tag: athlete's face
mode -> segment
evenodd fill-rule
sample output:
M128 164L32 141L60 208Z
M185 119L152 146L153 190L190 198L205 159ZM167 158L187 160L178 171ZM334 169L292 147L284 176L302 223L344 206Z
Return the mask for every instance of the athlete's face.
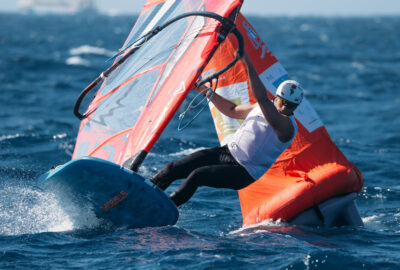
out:
M293 113L293 112L297 107L296 105L294 106L290 103L283 99L277 96L274 100L274 105L278 112L285 115L289 115Z

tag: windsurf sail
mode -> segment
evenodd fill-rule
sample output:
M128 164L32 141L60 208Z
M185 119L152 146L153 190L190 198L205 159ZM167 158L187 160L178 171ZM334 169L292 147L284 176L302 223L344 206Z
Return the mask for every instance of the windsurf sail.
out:
M136 170L161 134L195 83L202 83L220 75L236 63L234 57L223 67L199 82L198 79L207 63L225 38L234 34L240 43L240 33L235 28L233 23L239 11L242 0L148 0L114 64L85 89L78 99L74 112L82 121L80 127L74 152L73 159L85 156L98 157ZM101 83L101 86L84 114L80 114L80 105L85 96Z
M274 219L289 220L306 209L311 208L323 201L334 196L355 192L359 193L363 184L363 178L360 171L349 161L332 141L321 120L308 100L306 97L294 113L298 126L298 134L291 145L277 160L264 176L251 185L239 191L239 195L243 219L243 225L251 225L267 219ZM245 49L249 56L267 90L270 99L274 98L276 90L280 83L290 78L283 66L272 53L245 17L240 13L236 20L236 25L244 37ZM252 103L256 102L248 86L248 76L243 63L239 62L219 79L217 93L237 104ZM229 118L220 112L210 103L210 109L221 145L229 143L231 137L241 124L240 120ZM237 45L235 40L229 37L218 49L204 71L205 75L225 65L234 54Z

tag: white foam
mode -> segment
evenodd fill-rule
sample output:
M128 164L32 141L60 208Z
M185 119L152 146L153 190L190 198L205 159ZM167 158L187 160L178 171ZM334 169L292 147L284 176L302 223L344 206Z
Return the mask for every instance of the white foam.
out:
M12 235L29 234L45 232L52 232L67 231L73 229L73 224L69 218L59 206L57 201L52 194L48 194L32 188L26 187L2 187L0 193L0 235Z
M16 138L21 137L21 134L17 133L18 134L10 135L6 135L0 136L0 141L2 141Z
M67 134L65 133L61 133L59 134L53 135L53 139L55 140L65 138L67 137Z
M364 223L368 223L374 221L378 223L380 222L376 219L383 217L384 217L384 214L379 214L381 215L374 215L367 217L362 218L362 220Z
M304 265L308 268L305 269L309 269L311 256L309 255L311 254L307 254L303 261Z
M84 66L88 67L92 65L90 63L89 61L82 58L78 56L73 56L75 57L70 57L66 60L66 64L69 65Z
M94 55L103 55L109 57L111 57L117 53L103 48L87 45L82 45L82 46L75 48L69 50L70 54L74 56L85 55L91 54Z
M69 209L63 209L54 194L42 191L34 187L6 186L0 188L0 235L10 235L33 234L45 232L55 232L68 231L76 229L94 228L104 224L98 219L92 209L80 205L77 206L71 203L63 206ZM65 212L74 213L72 217Z
M169 156L175 157L179 157L188 155L201 150L205 149L207 148L201 147L197 148L192 148L186 149L182 151L174 153L169 154Z
M242 227L229 233L229 234L248 235L248 232L255 233L264 233L268 231L267 229L263 229L262 227L268 227L266 228L277 227L281 227L286 225L288 225L280 220L281 219L277 220L268 219L259 223L247 226Z

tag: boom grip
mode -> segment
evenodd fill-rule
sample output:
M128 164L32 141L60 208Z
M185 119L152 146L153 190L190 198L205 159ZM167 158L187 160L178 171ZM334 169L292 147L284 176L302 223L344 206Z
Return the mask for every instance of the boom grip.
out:
M96 87L102 80L101 76L99 76L99 77L83 90L77 99L77 100L74 107L74 113L77 118L81 120L82 120L87 117L88 114L87 113L83 115L79 112L80 107L82 102L86 95Z

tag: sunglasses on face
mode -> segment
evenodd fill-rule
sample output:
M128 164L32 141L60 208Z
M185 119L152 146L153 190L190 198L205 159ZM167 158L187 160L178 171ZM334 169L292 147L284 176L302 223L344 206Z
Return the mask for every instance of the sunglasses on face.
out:
M297 106L297 104L295 104L284 99L278 96L274 98L279 100L277 101L280 101L282 105L286 107L287 108L293 108Z

